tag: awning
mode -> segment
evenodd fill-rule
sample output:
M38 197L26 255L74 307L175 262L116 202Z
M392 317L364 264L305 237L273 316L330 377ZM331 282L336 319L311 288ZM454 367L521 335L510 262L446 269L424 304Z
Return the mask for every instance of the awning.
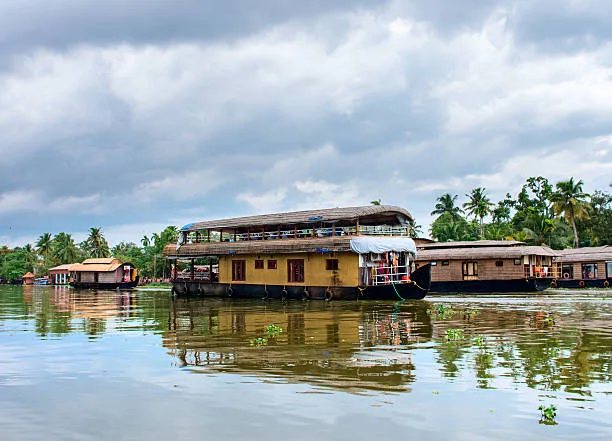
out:
M401 252L409 252L416 256L416 247L415 243L411 238L405 237L358 237L350 240L350 246L353 251L359 254L370 253L381 253L390 251Z

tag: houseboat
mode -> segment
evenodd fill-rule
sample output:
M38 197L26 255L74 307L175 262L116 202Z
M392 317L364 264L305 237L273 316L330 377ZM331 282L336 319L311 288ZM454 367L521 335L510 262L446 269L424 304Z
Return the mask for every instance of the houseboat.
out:
M447 293L492 293L540 291L546 289L557 276L553 262L556 252L546 246L526 246L524 242L508 241L479 240L481 241L450 242L423 244L419 250L416 265L431 265L431 281L430 292Z
M416 246L409 234L412 217L408 211L399 207L382 205L301 211L207 221L189 224L181 228L178 244L165 246L164 253L173 265L171 277L174 295L199 294L205 296L227 297L297 299L392 299L423 298L429 289L429 265L412 272L411 264L416 254ZM208 271L203 271L201 266L208 266Z
M71 267L75 264L64 264L55 267L49 268L49 275L48 279L50 284L59 285L65 285L69 283L70 273Z
M559 250L560 256L555 258L555 263L559 277L552 281L551 286L555 287L570 288L596 288L609 287L612 282L612 246L607 245L598 247L588 247L573 249Z
M94 289L131 289L137 286L139 278L137 270L132 263L123 263L120 259L114 258L92 258L84 261L80 264L75 264L70 267L70 285L75 288Z

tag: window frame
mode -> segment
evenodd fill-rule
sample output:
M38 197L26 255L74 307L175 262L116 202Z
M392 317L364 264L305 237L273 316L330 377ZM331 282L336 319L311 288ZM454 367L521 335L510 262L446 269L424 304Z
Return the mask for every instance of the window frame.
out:
M287 277L288 283L305 283L305 272L304 259L288 259L287 261L288 279Z
M237 282L246 281L246 260L232 260L232 282Z
M256 259L254 262L254 268L257 269L264 269L264 260L262 259Z
M478 273L478 261L462 261L462 280L479 280Z
M278 264L276 259L269 259L267 262L267 269L270 270L275 270L278 268Z
M326 259L326 270L329 271L335 271L339 270L339 263L338 259Z

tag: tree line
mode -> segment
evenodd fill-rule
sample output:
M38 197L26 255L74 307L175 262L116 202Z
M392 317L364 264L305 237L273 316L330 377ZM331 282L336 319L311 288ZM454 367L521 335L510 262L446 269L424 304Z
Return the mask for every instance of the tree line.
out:
M460 203L458 194L446 193L438 197L431 215L437 216L431 225L430 236L437 241L470 241L483 239L502 240L515 240L535 245L546 245L556 249L583 246L594 246L612 244L612 196L598 189L590 195L583 191L583 181L572 178L552 185L545 176L529 177L515 197L508 193L503 200L493 202L487 194L486 188L478 187L465 194L465 201ZM134 264L139 269L141 276L149 278L161 278L168 275L169 265L163 257L163 249L167 244L176 243L180 231L174 226L168 226L160 232L141 237L140 244L122 242L111 248L99 227L89 229L89 235L84 241L77 244L70 234L63 232L53 235L47 232L41 235L35 245L30 244L12 249L0 245L0 278L11 280L22 276L29 271L39 276L48 274L48 269L57 265L80 262L87 258L106 257L116 257ZM413 221L410 229L412 237L423 235L420 226ZM377 205L382 204L379 199L370 203Z
M583 191L583 181L572 178L552 184L543 176L528 178L515 198L509 192L502 201L492 202L483 187L476 188L465 195L466 199L462 204L458 202L459 195L448 193L439 196L431 215L437 216L430 228L431 237L438 241L469 241L482 239L501 240L516 240L532 245L547 245L554 249L562 249L570 247L612 245L612 196L598 189L590 195Z

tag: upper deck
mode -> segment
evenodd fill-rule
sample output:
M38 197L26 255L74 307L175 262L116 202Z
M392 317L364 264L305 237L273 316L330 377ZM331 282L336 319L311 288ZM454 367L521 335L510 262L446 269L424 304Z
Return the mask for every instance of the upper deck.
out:
M181 236L178 242L182 245L200 243L223 242L228 241L235 242L259 240L274 240L361 235L386 236L409 236L412 216L407 210L394 206L383 205L375 206L368 206L299 211L206 221L188 224L181 228Z

